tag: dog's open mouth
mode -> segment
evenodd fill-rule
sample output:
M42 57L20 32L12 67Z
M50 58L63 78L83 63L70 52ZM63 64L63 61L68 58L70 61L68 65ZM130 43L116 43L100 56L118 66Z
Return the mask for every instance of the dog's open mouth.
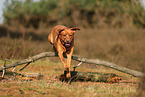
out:
M70 43L66 43L65 46L68 47L70 46Z

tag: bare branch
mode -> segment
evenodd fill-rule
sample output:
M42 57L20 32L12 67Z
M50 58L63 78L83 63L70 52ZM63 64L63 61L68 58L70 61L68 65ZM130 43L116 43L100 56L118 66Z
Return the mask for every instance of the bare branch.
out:
M80 57L76 55L73 55L72 58L74 60L85 63L100 65L114 69L128 74L132 75L136 77L142 77L145 75L141 72L133 70L120 66L117 65L109 62L98 59L91 59L83 57ZM58 56L57 53L51 52L44 52L42 53L41 53L37 55L33 56L30 58L25 59L20 61L17 61L7 65L5 65L5 69L11 68L12 67L16 67L16 66L25 64L34 62L34 61L47 57L56 57ZM4 70L3 69L3 65L1 68L0 66L0 71Z

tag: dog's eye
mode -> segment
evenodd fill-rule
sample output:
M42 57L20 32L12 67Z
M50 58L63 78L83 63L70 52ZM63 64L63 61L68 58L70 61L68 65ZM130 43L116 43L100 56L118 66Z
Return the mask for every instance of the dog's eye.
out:
M67 35L62 35L65 36Z

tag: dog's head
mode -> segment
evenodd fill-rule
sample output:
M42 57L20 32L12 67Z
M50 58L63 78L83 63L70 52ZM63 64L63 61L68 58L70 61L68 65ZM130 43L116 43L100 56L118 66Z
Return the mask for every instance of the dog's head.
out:
M58 30L59 34L59 39L60 37L61 42L65 47L69 47L71 44L74 38L74 33L78 30L80 30L80 28L73 27L75 28L70 28L60 29Z

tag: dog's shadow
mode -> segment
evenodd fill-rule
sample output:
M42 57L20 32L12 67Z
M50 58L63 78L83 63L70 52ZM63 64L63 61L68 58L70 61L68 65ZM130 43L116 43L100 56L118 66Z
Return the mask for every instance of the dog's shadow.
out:
M66 73L64 70L64 74L62 74L56 77L56 79L58 79L63 82L65 82L71 84L73 82L78 82L76 81L83 82L89 82L87 81L94 82L98 82L113 83L117 83L122 80L122 77L117 75L113 73L106 73L92 72L85 72L71 71L70 74L71 72L71 77L69 78L66 77Z

